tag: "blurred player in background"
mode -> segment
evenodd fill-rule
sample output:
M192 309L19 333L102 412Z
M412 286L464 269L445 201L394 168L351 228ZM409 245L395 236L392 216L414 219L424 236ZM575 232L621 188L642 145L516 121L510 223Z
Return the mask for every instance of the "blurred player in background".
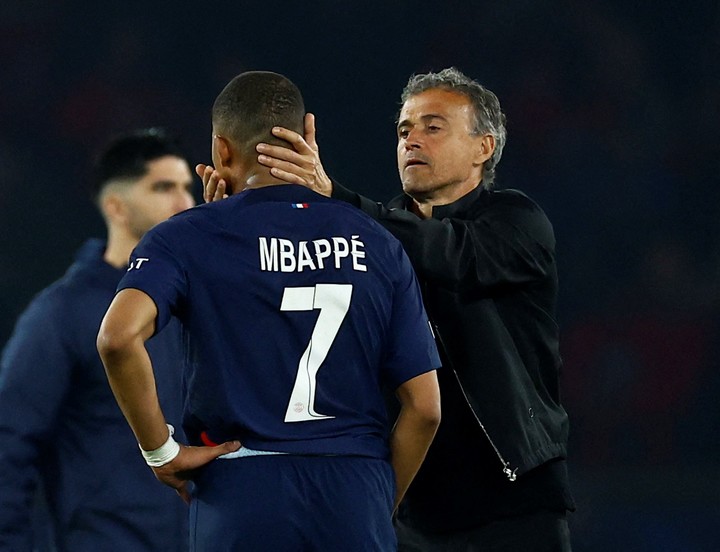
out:
M137 451L137 444L112 395L95 344L100 322L127 267L129 255L145 232L156 224L195 204L190 192L192 177L186 160L175 142L158 128L125 134L110 143L99 157L96 168L94 197L107 225L107 242L92 238L83 245L67 274L36 296L21 317L2 354L0 370L0 550L18 552L33 550L32 519L36 493L41 486L48 501L52 547L60 551L182 551L187 549L187 508L171 490L159 487ZM181 331L174 321L147 344L156 366L158 393L169 418L179 420L182 404L181 381Z

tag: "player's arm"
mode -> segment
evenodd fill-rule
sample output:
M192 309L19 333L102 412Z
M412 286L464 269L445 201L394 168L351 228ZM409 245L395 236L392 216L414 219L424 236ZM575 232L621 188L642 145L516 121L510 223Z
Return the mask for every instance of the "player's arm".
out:
M396 482L396 493L394 509L398 506L421 465L438 428L441 416L440 397L436 371L432 370L408 380L399 386L396 392L401 408L400 412L390 438L391 460L395 472Z
M106 371L112 390L121 409L132 429L141 447L145 450L156 449L167 440L168 430L157 396L152 364L144 343L153 334L157 309L154 302L147 294L135 289L126 289L119 292L108 309L100 328L97 341L98 349Z
M217 447L187 447L174 445L158 400L151 360L145 347L145 341L153 335L158 310L154 302L145 292L134 289L124 289L117 294L110 306L101 325L97 340L97 347L104 365L111 388L121 409L133 431L143 451L158 452L154 456L160 461L151 466L157 478L164 483L176 489L184 500L189 501L186 483L190 471L203 465L223 454L237 450L241 444L235 442L225 443Z

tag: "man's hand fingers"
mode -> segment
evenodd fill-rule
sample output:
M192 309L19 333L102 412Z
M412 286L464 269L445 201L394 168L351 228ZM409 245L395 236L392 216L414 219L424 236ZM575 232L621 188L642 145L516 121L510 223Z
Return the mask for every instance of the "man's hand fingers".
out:
M181 445L180 451L177 457L169 463L157 468L153 468L153 471L159 480L177 490L180 496L184 496L181 490L186 480L192 477L194 470L203 466L214 460L221 455L237 451L241 446L240 441L229 441L217 446L212 447L204 446L197 447Z
M229 441L216 446L184 447L183 466L176 466L184 470L192 470L203 466L220 456L228 453L237 451L241 446L240 441Z
M214 188L211 193L208 187L209 181L214 169L213 167L208 165L202 164L197 164L195 170L197 175L201 178L203 187L203 198L206 202L210 202L212 197L216 193Z
M275 177L289 183L303 185L330 198L332 191L332 183L325 173L320 161L317 150L312 150L303 139L299 138L302 147L295 152L287 148L261 143L256 146L256 150L261 153L258 157L258 162L271 169L271 174ZM309 132L314 133L314 127L311 123ZM281 128L278 134L282 131L297 135Z
M218 200L227 198L228 194L226 192L226 182L222 179L217 180L217 185L215 193L213 196L213 202Z
M217 458L222 455L237 451L241 448L241 443L238 441L229 441L213 447L200 447L207 456L207 461L204 463L207 463Z
M310 169L310 160L312 159L308 153L304 155L298 152L292 150L285 147L272 145L264 143L260 143L256 146L256 150L261 154L257 157L261 164L272 167L274 161L285 161L301 167L307 166Z
M204 198L207 203L213 201L215 195L217 190L217 179L213 179L213 175L215 174L213 167L207 166L202 176L204 189Z
M160 480L174 488L178 494L186 504L190 505L191 501L191 495L188 489L187 478L194 470L207 464L222 455L237 451L242 447L240 441L229 441L213 447L189 447L183 446L181 463L183 468L167 473L163 473L156 469L156 474Z
M311 153L313 151L304 138L300 134L282 127L273 127L272 134L277 137L289 142L298 153L303 154Z
M318 146L316 140L316 135L315 118L314 114L310 113L306 113L304 121L305 130L305 134L304 138L306 142L311 149L316 152L318 151Z
M258 157L259 163L270 168L273 176L290 183L299 184L307 186L312 184L314 180L314 167L307 168L291 161L285 161L262 155Z
M276 168L272 168L270 171L273 176L285 182L292 184L297 184L309 187L311 187L311 183L294 173L285 171L281 169Z
M184 502L189 506L191 502L191 496L188 490L188 486L186 482L182 482L180 486L175 488L177 493Z
M203 199L207 202L217 201L228 197L227 190L227 184L225 180L221 179L218 172L211 165L198 164L196 167L196 172L202 180L203 186Z

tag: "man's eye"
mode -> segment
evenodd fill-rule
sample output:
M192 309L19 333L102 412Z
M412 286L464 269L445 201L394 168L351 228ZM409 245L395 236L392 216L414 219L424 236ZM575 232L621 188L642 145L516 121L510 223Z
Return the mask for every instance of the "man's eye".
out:
M427 129L431 132L436 132L442 129L441 128L441 127L433 125L429 125Z
M409 136L409 131L406 129L401 129L399 130L398 131L398 136L401 138L407 138L408 134Z

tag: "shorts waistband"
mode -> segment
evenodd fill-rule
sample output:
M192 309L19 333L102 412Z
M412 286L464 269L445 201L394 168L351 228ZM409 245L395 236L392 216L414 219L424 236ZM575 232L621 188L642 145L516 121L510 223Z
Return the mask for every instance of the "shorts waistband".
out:
M231 459L247 457L269 455L284 455L288 453L283 452L271 451L267 451L251 449L246 447L241 447L239 450L219 456L218 459Z

